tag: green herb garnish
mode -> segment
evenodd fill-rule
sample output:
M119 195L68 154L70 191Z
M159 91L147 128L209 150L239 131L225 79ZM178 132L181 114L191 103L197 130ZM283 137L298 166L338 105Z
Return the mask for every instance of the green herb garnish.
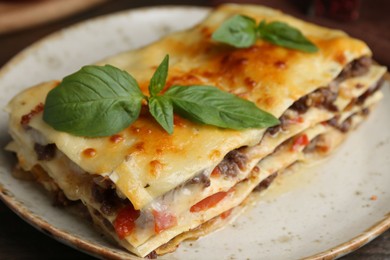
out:
M112 66L108 65L104 66L86 66L77 72L64 78L60 85L50 91L46 99L43 116L43 120L55 129L61 131L67 132L74 135L94 137L101 136L109 136L122 130L136 120L140 113L142 101L144 97L136 81L131 75Z
M296 49L305 52L317 52L318 48L310 41L297 29L283 22L276 21L268 23L264 20L257 26L255 20L249 17L241 15L235 15L227 20L213 33L212 38L213 40L233 46L237 48L246 48L254 45L257 39L261 39L269 42L273 44L291 49Z
M124 71L109 65L101 66L86 66L77 72L64 78L60 85L50 91L46 99L43 117L44 121L55 129L75 135L91 137L109 136L119 132L127 127L139 117L142 104L142 100L146 100L151 114L155 119L169 134L173 134L173 111L183 117L195 122L219 127L239 130L249 128L263 128L273 126L280 122L273 115L261 110L253 103L211 86L171 86L163 95L161 92L165 86L168 73L169 59L168 54L154 73L149 85L149 97L145 96L141 91L137 82L131 75Z

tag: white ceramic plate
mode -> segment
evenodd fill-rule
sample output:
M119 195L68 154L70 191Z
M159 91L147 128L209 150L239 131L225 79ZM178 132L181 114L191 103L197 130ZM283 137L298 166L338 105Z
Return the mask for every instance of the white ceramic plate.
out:
M390 88L387 84L384 88L385 99L364 125L354 132L344 145L333 156L320 166L286 177L261 198L258 204L238 219L234 224L194 242L185 243L174 253L161 258L166 259L286 259L336 257L349 252L366 243L387 229L390 225L390 118L388 114L390 110ZM59 79L85 65L125 50L135 48L146 44L169 32L189 27L201 20L207 13L207 9L183 7L165 7L133 10L107 16L82 23L54 34L33 45L18 55L5 66L0 73L0 107L4 107L13 95L27 87L45 80ZM126 259L137 259L104 239L87 223L57 208L52 207L49 199L35 184L15 179L9 175L14 162L11 156L1 149L0 154L0 197L18 214L33 225L63 242L94 255ZM1 110L0 115L0 146L4 147L10 138L7 134L7 115ZM376 196L377 200L371 200L371 196Z

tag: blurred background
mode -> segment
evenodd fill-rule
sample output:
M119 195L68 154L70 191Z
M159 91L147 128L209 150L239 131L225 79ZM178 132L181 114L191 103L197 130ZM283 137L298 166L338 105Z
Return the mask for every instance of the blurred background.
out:
M180 1L162 0L42 0L0 0L0 66L2 66L17 53L34 42L53 32L90 18L123 10L148 6L165 5L194 5L210 7L227 2L261 4L280 9L290 14L315 23L329 27L342 29L351 35L367 42L374 52L374 58L380 63L390 67L390 0L384 0L245 0L241 1L211 0L184 0ZM61 244L39 232L21 220L0 201L0 259L93 259L93 258ZM358 259L371 260L390 259L390 230L382 235L369 244L353 253L342 258L344 260L354 260Z
M390 66L390 53L388 49L390 45L390 1L386 0L259 0L243 0L239 1L227 0L184 0L180 1L164 0L77 0L0 0L0 42L3 50L0 54L0 66L27 45L48 34L59 29L89 18L125 9L158 5L188 5L213 6L227 2L263 4L280 9L293 15L326 26L344 30L354 37L358 37L367 42L374 52L376 60L385 65ZM5 46L7 51L3 51Z

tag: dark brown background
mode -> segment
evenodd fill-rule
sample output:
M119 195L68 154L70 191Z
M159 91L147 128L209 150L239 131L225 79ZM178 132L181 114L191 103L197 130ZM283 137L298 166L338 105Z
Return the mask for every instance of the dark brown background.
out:
M295 1L267 0L252 0L247 2L256 2L279 8L289 13L326 26L343 29L351 35L362 39L368 43L375 53L375 60L390 67L390 0L362 0L361 16L357 21L342 23L322 17L307 17L292 3ZM25 259L94 259L58 242L37 231L18 217L0 201L0 259L14 260ZM7 61L24 48L41 38L60 29L89 18L121 10L143 6L162 5L195 5L210 6L216 2L224 1L208 1L204 0L190 1L151 0L147 1L135 0L112 0L79 14L48 24L17 32L0 35L0 66L4 65ZM360 249L342 258L346 260L353 260L360 259L375 260L390 259L390 231L388 231L372 242Z

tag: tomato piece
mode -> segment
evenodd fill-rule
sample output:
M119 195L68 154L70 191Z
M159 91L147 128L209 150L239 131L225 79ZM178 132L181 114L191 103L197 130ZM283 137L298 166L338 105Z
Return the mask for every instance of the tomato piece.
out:
M210 175L211 177L216 178L220 177L221 175L221 171L219 167L218 166L214 168Z
M233 210L233 209L234 208L230 209L222 213L220 216L222 219L225 219L230 216Z
M297 117L289 119L288 120L290 123L295 124L302 123L304 122L304 118L300 116Z
M170 213L165 211L161 211L153 210L152 213L154 217L155 221L154 229L157 234L169 228L177 225L177 220L176 216Z
M114 222L114 227L117 234L120 239L123 239L130 234L131 234L135 227L135 222L140 215L140 211L134 209L133 205L130 204L120 210Z
M318 150L323 153L327 153L329 151L330 147L325 145L321 145L323 146L318 146Z
M300 117L295 118L295 122L298 123L303 123L304 121L303 117L299 116Z
M190 208L190 212L197 212L204 211L217 205L221 200L225 198L228 193L229 192L218 192L200 201L194 205Z
M301 135L295 139L293 144L291 148L292 151L297 151L299 150L301 146L305 146L309 144L310 141L309 140L306 134L302 134L304 135Z

